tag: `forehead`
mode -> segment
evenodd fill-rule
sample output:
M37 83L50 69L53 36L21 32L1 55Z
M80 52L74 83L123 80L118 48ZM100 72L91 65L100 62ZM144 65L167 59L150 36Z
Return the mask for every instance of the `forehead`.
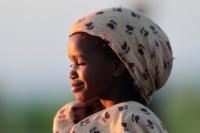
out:
M82 57L86 56L90 56L92 54L98 54L100 52L99 48L101 47L100 44L96 44L99 42L97 40L93 38L88 36L84 36L80 34L75 34L73 35L69 38L69 39L67 47L68 55L71 56L82 56Z

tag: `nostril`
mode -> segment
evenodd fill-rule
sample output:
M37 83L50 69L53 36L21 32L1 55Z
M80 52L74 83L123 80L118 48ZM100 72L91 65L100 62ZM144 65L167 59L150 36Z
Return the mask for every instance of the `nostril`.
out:
M76 77L73 75L69 75L70 80L71 79L75 79Z
M74 72L70 72L69 74L69 78L71 79L75 79L79 76Z

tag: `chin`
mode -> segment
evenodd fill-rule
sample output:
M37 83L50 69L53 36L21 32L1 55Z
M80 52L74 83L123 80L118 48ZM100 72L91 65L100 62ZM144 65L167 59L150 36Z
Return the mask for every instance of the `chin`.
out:
M84 97L80 96L76 96L76 100L78 100L80 102L84 103L88 101L88 99Z
M79 102L84 103L89 103L94 100L98 98L94 97L92 97L92 98L80 96L76 96L76 98Z

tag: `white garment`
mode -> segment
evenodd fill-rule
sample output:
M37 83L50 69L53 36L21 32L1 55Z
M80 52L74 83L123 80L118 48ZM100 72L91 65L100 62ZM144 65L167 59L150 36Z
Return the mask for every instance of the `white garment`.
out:
M62 108L58 111L54 119L53 132L54 133L166 133L168 132L165 127L155 114L146 107L139 103L133 101L129 101L127 102L123 102L115 105L103 110L89 116L80 121L79 122L75 121L75 116L80 115L81 114L77 114L73 111L73 107L78 103L76 102L68 103Z

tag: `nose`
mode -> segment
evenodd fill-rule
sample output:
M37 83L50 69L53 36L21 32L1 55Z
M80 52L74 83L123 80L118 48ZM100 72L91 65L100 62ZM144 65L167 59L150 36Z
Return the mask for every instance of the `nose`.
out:
M69 73L69 79L74 79L78 78L77 70L76 69L76 65L72 65L72 66Z

